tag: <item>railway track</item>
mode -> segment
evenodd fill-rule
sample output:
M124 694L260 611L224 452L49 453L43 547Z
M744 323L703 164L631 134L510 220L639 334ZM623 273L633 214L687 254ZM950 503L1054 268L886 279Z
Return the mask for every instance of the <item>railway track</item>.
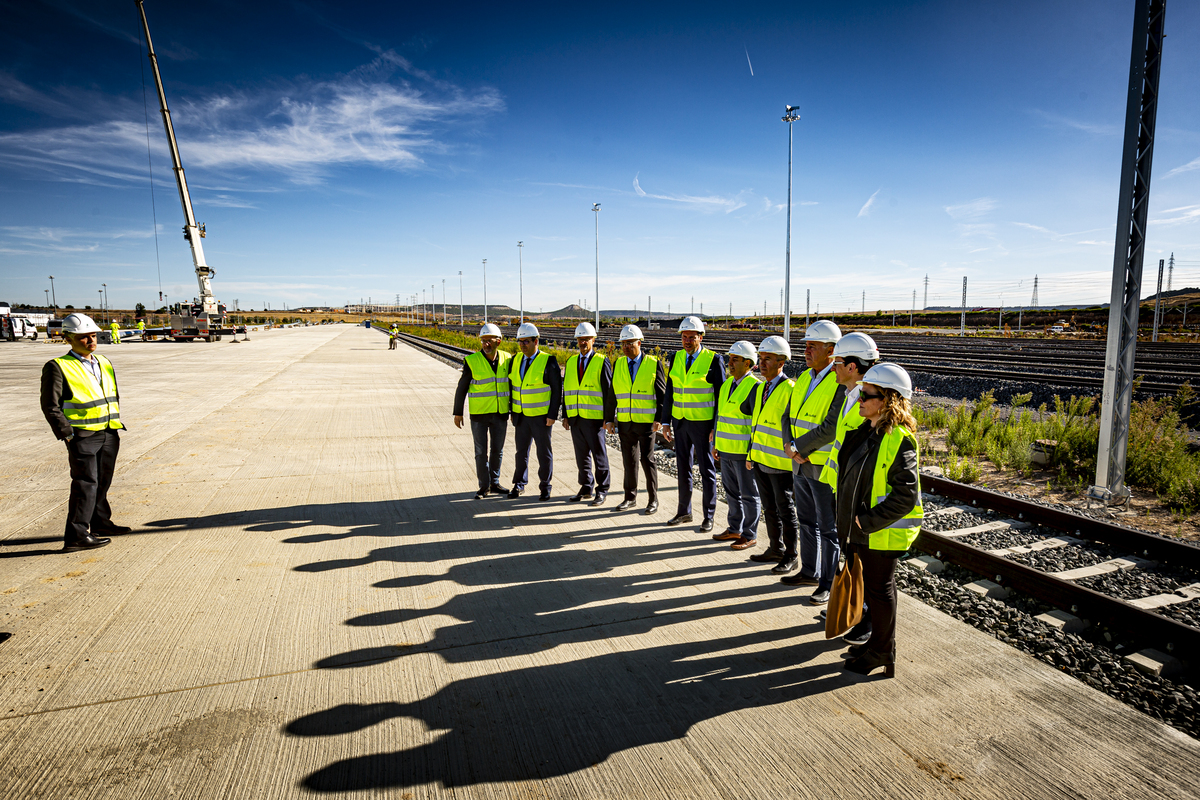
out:
M1101 392L1103 385L1105 342L1097 341L1031 340L1027 339L931 337L918 335L879 333L874 336L885 358L900 363L913 372L978 379L984 381L1011 381ZM1200 386L1200 345L1165 343L1139 343L1134 374L1141 379L1139 390L1145 394L1174 394L1184 382ZM707 345L721 352L740 339L757 340L773 332L712 330L705 337ZM643 330L647 345L670 352L679 347L678 335L673 331ZM573 347L573 328L543 325L540 329L544 343ZM597 340L601 343L615 342L620 329L609 327L601 330ZM803 352L802 332L794 331L790 340L795 353ZM447 326L451 329L473 336L478 330L470 327ZM506 337L515 336L515 327L503 329Z
M1171 669L1176 663L1190 670L1200 665L1200 627L1172 616L1175 610L1197 606L1194 618L1200 621L1200 546L981 488L926 474L922 476L922 489L929 501L927 521L913 547L927 555L904 562L912 567L938 573L949 562L981 577L971 590L1000 599L1015 590L1053 608L1042 620L1069 633L1091 626L1102 634L1115 635L1141 650L1134 657L1140 669ZM1116 592L1093 588L1114 576L1159 574L1166 567L1172 576L1158 582L1163 591L1142 595L1118 585ZM402 333L400 341L459 365L469 350ZM1041 554L1070 555L1078 567L1055 570L1040 569Z

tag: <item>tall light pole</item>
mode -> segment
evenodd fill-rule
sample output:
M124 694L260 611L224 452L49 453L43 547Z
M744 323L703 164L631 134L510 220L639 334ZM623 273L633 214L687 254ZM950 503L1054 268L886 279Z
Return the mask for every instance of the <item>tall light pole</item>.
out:
M104 310L103 289L99 289L98 292L100 296L99 300L100 310L102 314Z
M436 284L432 284L430 292L430 301L431 309L430 318L431 324L436 323Z
M522 258L523 244L522 240L517 242L519 254L519 303L520 307L519 311L520 317L520 324L524 324L523 311L523 256Z
M596 264L596 278L595 289L596 295L595 326L598 332L600 327L599 296L599 277L598 254L598 217L601 206L599 203L592 203L593 209L595 216L595 242Z
M56 297L54 287L54 276L50 275L49 277L51 285L52 308L57 308Z
M111 322L111 308L107 296L107 283L102 283L104 294L104 304L107 311L107 314Z
M487 300L486 285L486 266L487 260L486 258L482 260L483 268L483 282L484 304L484 324L488 322Z
M443 297L443 325L448 324L448 313L446 299L446 294L445 279L442 279Z
M465 327L463 303L463 285L462 278L463 272L460 270L458 274L460 281L460 327Z
M50 305L50 290L45 288L44 292L46 296L46 304L48 308Z
M790 250L792 202L791 198L792 188L793 125L795 121L799 120L798 107L785 104L785 115L780 119L788 124L789 138L788 161L787 196L787 225L785 259L784 308L784 319L783 336L785 340L789 340L790 334Z
M422 315L422 325L425 325L427 322L427 315L425 297L425 291L426 290L422 289L422 297L421 301Z

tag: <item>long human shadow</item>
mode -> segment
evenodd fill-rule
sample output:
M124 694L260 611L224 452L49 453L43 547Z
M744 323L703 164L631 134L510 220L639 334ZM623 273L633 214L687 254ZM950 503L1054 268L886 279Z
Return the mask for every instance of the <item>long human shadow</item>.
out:
M343 704L293 720L283 730L294 737L326 737L350 734L399 717L419 719L430 732L424 742L394 751L362 755L337 761L306 776L300 783L311 792L332 793L439 783L446 787L543 779L584 770L623 750L682 738L697 723L737 711L783 703L845 685L849 681L838 664L810 663L834 644L821 640L763 648L764 641L793 636L793 631L776 631L608 653L569 662L527 667L453 681L431 696L370 704ZM730 756L741 757L735 731L731 731ZM634 633L619 625L609 633L615 638ZM497 657L496 646L482 646ZM754 648L751 652L729 652L741 648Z

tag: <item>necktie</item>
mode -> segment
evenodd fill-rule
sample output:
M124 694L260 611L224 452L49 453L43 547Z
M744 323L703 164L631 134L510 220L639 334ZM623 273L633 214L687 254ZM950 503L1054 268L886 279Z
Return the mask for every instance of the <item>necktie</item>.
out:
M580 381L582 381L586 368L586 362L585 357L581 356L578 360L578 377Z
M526 371L530 364L531 358L526 356L523 360L521 371L521 378L524 379Z
M688 355L686 358L686 366L685 371L689 371L694 361L695 355Z

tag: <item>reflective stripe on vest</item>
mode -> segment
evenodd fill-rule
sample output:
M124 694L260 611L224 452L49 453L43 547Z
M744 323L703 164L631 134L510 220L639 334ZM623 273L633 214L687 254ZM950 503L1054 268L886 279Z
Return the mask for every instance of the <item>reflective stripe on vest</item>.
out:
M469 412L472 416L489 413L508 413L510 409L509 369L514 360L511 355L502 351L497 351L497 362L495 372L481 350L466 356L465 362L472 376L468 392Z
M755 390L756 396L752 427L752 443L749 460L780 470L791 471L792 461L783 453L784 435L782 419L789 406L795 385L792 379L784 379L777 384L764 406L762 399L766 383L759 383Z
M735 389L730 389L735 379L730 378L723 384L719 393L717 419L715 427L714 446L718 452L731 455L744 455L749 452L751 436L751 416L741 413L741 404L761 381L756 375L750 373L742 378Z
M865 421L860 412L859 397L857 396L852 400L848 397L844 400L842 409L838 417L835 438L828 458L824 465L820 476L820 480L830 486L836 494L839 467L838 458L847 433L860 427Z
M657 372L658 359L654 356L644 355L636 377L631 381L629 375L629 359L623 356L613 369L613 387L617 402L616 421L621 422L653 422L656 410L655 383Z
M511 403L513 412L531 416L548 415L550 400L550 386L544 382L544 372L549 360L549 355L540 351L533 359L523 378L520 374L520 366L525 356L515 356L510 367Z
M915 507L904 516L883 529L869 534L869 549L898 551L907 550L918 536L923 519L923 511L918 474L918 482ZM882 437L876 461L872 484L872 508L883 502L891 492L891 488L887 483L887 475L897 456L901 444L906 438L918 449L918 443L914 435L904 427L898 425Z
M810 368L804 372L802 376L795 381L795 388L792 395L790 412L792 438L796 439L808 432L817 428L824 421L837 389L836 377L831 368L818 385L810 390L810 385L815 372ZM808 454L809 463L820 466L826 463L832 448L832 442Z
M93 355L100 367L100 386L96 385L95 379L79 360L70 354L55 359L71 391L72 399L62 403L62 409L65 417L73 428L92 431L123 428L120 417L115 371L107 358L98 354Z
M578 361L580 357L577 353L568 359L564 376L563 401L568 417L577 416L586 419L598 420L603 418L603 395L601 389L601 375L606 356L593 352L581 382L578 377Z
M705 421L714 419L716 400L714 387L706 380L714 355L713 351L702 348L695 356L690 370L685 370L687 354L684 350L676 351L669 376L672 384L672 419L681 419Z

